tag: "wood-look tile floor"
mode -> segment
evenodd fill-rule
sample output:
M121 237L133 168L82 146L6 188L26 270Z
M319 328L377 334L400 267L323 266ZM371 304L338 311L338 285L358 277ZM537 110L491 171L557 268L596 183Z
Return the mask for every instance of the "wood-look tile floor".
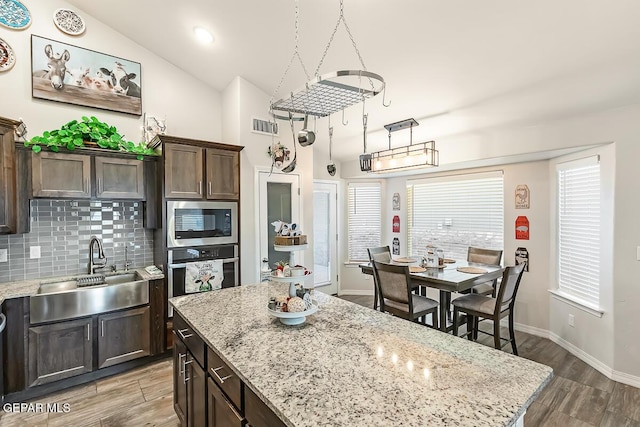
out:
M516 336L520 356L551 366L554 370L554 378L530 407L525 417L525 427L584 427L588 426L611 427L640 427L640 390L611 380L549 340L517 331ZM172 385L172 361L167 359L141 368L43 397L32 401L42 403L70 403L70 413L5 413L0 410L0 426L22 427L41 426L87 427L154 426L179 426L179 421L173 410ZM344 296L342 298L364 306L372 307L373 298L369 296ZM492 347L492 337L481 336L480 343ZM505 329L502 336L508 336Z
M149 365L114 376L94 381L90 383L32 400L31 403L48 403L69 404L70 408L69 413L6 413L0 410L0 427L18 427L52 426L69 427L117 427L124 426L139 427L143 426L174 427L181 425L173 409L172 360L168 358Z

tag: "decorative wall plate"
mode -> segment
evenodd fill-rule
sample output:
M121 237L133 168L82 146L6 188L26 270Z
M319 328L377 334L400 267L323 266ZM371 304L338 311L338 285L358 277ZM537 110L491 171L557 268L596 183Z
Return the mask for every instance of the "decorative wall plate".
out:
M0 25L12 29L18 30L27 28L31 22L31 16L27 7L17 0L0 0Z
M82 34L86 28L85 23L82 17L74 11L69 9L61 8L55 11L53 15L53 19L56 26L59 30L69 35L73 35L74 36Z
M0 72L10 70L14 66L16 61L14 51L4 40L0 39Z

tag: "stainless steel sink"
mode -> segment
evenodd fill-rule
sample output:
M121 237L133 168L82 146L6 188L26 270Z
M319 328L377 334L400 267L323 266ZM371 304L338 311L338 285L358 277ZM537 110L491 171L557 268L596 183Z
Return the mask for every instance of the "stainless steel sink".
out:
M35 296L30 297L30 324L69 319L93 315L149 303L149 294L148 281L140 278L136 272L113 275L104 277L98 275L84 276L71 280L40 284L38 292Z

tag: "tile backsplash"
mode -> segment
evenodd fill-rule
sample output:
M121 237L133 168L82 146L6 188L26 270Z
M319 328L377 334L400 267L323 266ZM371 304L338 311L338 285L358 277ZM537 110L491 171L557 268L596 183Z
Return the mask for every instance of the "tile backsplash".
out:
M123 268L125 256L125 246L128 246L128 259L133 267L140 267L153 264L153 231L143 228L143 210L142 203L137 201L93 201L51 200L37 199L30 202L31 216L31 233L19 235L0 235L0 250L8 248L8 262L0 262L0 283L67 275L86 274L89 260L89 239L94 235L103 240L104 252L109 266L115 264L119 270ZM40 259L30 259L31 248L35 246L40 246Z

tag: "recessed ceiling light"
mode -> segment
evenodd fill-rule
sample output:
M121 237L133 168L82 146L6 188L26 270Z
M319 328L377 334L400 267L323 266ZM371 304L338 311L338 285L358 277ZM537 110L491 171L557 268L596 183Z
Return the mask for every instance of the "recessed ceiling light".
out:
M213 35L207 30L205 28L201 27L194 27L194 33L196 37L200 42L204 44L211 43L214 39Z

